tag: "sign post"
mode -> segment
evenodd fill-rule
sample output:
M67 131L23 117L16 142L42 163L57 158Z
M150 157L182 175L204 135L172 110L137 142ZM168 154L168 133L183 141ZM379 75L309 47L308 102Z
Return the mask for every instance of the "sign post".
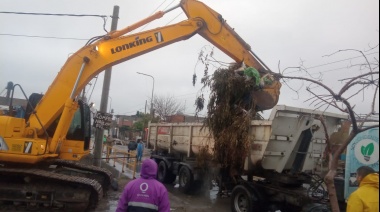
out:
M113 115L111 114L101 112L97 112L96 116L94 118L93 127L97 128L98 129L106 129L106 130L110 129L111 124Z

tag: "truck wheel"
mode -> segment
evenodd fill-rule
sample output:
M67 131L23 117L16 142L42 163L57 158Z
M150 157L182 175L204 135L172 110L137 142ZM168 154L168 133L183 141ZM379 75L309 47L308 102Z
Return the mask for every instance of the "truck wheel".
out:
M184 193L189 193L192 191L193 177L193 176L189 168L185 166L183 166L180 168L179 175L179 189Z
M159 182L160 181L161 183L165 183L165 181L167 173L167 168L168 170L166 163L164 161L160 161L158 165L158 172L157 177Z
M231 205L231 211L234 212L249 212L254 211L253 208L253 202L254 204L252 193L245 187L241 185L238 185L233 189L231 197L232 204Z
M158 165L158 172L157 177L159 182L166 183L170 184L174 182L176 178L176 175L175 175L169 171L167 166L165 162L166 161L160 161Z

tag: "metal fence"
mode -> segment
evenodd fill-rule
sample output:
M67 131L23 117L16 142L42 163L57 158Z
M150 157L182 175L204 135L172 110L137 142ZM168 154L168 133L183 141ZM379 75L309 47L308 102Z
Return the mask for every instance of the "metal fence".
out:
M106 158L105 158L107 163L110 163L110 160L113 161L113 166L116 167L116 163L121 164L122 168L121 172L123 173L128 170L132 170L133 174L133 179L137 178L136 177L137 163L137 151L135 151L121 150L107 145L106 148Z

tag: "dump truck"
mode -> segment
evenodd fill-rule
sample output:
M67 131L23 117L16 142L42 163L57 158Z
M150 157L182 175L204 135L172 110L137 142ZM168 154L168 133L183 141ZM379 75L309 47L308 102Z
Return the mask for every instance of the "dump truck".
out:
M323 115L329 135L338 130L343 120L347 120L348 116L344 115L281 105L274 107L269 118L265 120L251 120L249 132L250 141L248 154L245 160L244 170L235 179L231 178L229 173L210 162L209 167L205 169L197 159L201 152L203 147L207 146L211 154L214 141L208 129L201 123L149 123L149 145L153 149L151 157L158 163L158 180L164 183L173 183L178 175L179 189L186 193L190 193L203 184L207 184L206 180L215 179L219 187L220 193L224 192L231 196L231 211L266 211L270 210L295 211L311 211L325 208L326 191L322 184L323 180L323 161L326 144L325 132L319 117Z

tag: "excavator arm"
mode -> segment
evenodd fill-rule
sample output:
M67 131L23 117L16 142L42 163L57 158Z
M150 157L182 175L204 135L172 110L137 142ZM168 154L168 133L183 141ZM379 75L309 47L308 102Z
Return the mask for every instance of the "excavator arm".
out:
M181 7L189 19L193 19L200 18L203 25L201 29L196 32L215 46L233 59L237 62L243 62L249 66L256 68L259 71L264 74L270 72L268 67L251 51L251 46L244 41L227 23L220 14L216 12L212 9L201 2L192 0L181 0Z
M34 113L30 117L24 134L32 134L43 135L44 131L60 116L60 120L54 134L53 138L49 140L48 151L51 154L59 154L60 147L65 139L70 124L78 105L75 101L80 92L94 77L107 68L179 41L185 40L190 38L196 34L199 34L229 56L239 63L243 62L247 65L256 68L262 76L271 74L269 68L251 51L251 47L226 23L222 16L204 4L196 0L182 0L179 5L166 11L157 13L135 24L118 31L114 31L104 36L100 39L80 49L69 58L37 106ZM124 36L133 30L161 17L166 13L178 7L182 8L188 18L187 20L171 25ZM262 110L270 109L277 104L281 85L278 81L274 80L271 85L267 85L262 89L254 93L257 104Z
M101 40L90 45L84 47L72 55L65 64L41 101L36 110L45 128L49 126L62 112L65 102L72 92L76 95L88 84L91 79L107 68L179 41L188 39L196 34L199 34L232 58L238 63L243 62L249 66L256 68L263 75L272 73L260 59L253 54L250 47L225 21L222 16L201 2L194 0L182 0L180 6L189 18L179 23L142 32L126 36L121 36L155 19L162 17L164 13L160 12L136 24L119 31L112 32ZM263 110L270 109L277 103L279 94L280 84L276 82L270 87L273 91L268 93L266 102L270 101L273 104L261 104L257 101ZM73 91L81 66L85 63L85 67L76 89ZM39 128L39 124L33 114L30 119L30 125ZM82 58L89 58L88 62L84 62Z

